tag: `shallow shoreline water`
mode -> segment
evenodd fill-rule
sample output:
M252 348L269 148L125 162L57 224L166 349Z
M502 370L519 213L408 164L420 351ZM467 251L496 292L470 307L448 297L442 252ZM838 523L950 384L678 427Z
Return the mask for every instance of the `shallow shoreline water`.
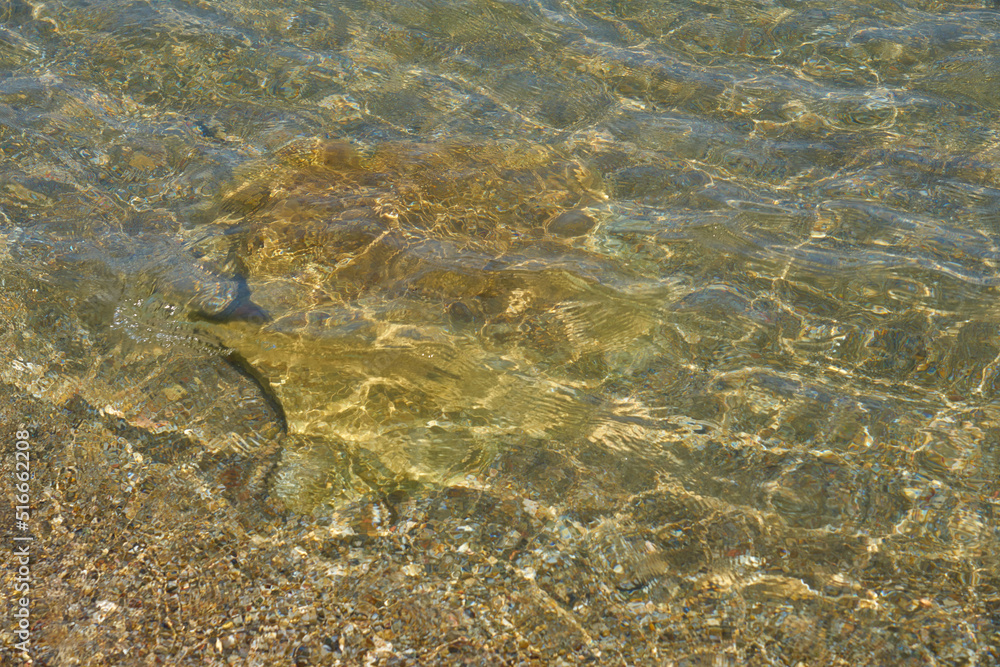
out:
M0 31L0 395L4 479L14 479L16 433L27 429L32 444L33 664L826 664L992 664L997 662L1000 327L996 304L1000 250L1000 14L991 7L957 3L529 1L337 2L9 2ZM13 607L0 628L4 653L15 647ZM29 530L1 512L7 542Z

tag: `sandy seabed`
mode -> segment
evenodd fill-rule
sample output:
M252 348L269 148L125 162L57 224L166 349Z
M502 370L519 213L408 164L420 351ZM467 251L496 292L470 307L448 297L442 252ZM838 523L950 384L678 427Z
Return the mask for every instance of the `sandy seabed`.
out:
M935 576L929 563L899 579L873 562L870 580L820 592L772 567L753 575L741 575L737 555L726 573L702 567L678 573L665 558L634 558L627 569L615 564L608 518L573 535L574 522L560 521L548 501L581 493L584 480L561 480L544 489L518 486L520 468L566 468L555 454L512 452L501 457L478 487L450 487L395 497L370 498L320 518L294 515L260 498L227 499L208 492L195 474L137 457L155 435L122 434L100 415L70 403L53 407L4 384L0 390L3 479L12 478L15 432L25 423L32 434L32 535L29 653L16 652L14 606L5 605L0 632L4 665L570 665L863 665L998 664L998 582ZM847 539L830 536L830 545L799 543L798 569L853 548ZM759 544L778 538L765 527L729 515L729 530L753 531ZM8 601L13 601L16 564L9 556L0 583ZM594 517L614 514L616 499L592 497L588 510ZM11 552L16 530L13 511L2 512L3 534ZM691 534L709 548L711 536Z

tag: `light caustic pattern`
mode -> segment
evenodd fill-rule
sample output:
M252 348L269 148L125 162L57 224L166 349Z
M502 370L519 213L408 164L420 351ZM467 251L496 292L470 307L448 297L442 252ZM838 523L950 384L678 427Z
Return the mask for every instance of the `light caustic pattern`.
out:
M0 82L0 265L1 381L141 440L147 474L175 467L204 494L238 503L266 497L270 512L344 516L387 502L382 537L434 514L432 498L474 490L486 497L468 517L469 550L533 539L504 557L593 646L600 645L597 608L614 608L624 623L672 625L694 603L702 614L685 621L692 654L722 652L734 659L899 661L905 645L927 660L989 659L999 598L995 554L1000 362L996 300L1000 252L999 19L994 9L937 3L879 4L623 2L253 3L235 0L202 5L183 2L11 5L0 56L10 75ZM644 636L649 660L677 651L678 635L664 629ZM510 500L530 514L531 530L495 513ZM805 626L825 628L823 638L806 641Z

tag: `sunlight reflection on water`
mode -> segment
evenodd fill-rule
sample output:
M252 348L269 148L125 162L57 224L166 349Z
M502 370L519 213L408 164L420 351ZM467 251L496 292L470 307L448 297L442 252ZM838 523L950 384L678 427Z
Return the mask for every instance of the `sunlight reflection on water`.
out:
M608 654L689 657L709 652L790 665L804 655L822 662L874 654L898 665L908 645L950 664L972 655L995 661L998 571L995 557L1000 349L996 300L1000 224L1000 15L985 8L947 3L655 2L174 2L10 3L0 37L0 208L4 382L61 407L79 401L158 437L152 460L198 468L207 485L235 504L255 494L280 511L316 517L352 517L365 507L392 506L369 533L421 520L469 489L497 501L444 515L473 524L465 551L497 549L580 627L601 635L584 599L619 610L636 625L661 623L637 655L609 640ZM683 649L671 614L697 604ZM829 630L811 643L779 615ZM508 500L531 515L532 528L512 527Z

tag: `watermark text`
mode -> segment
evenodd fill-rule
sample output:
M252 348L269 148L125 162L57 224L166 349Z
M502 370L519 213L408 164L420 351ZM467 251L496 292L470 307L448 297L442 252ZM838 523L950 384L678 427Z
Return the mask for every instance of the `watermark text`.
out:
M29 434L27 430L22 429L15 432L15 463L13 477L15 507L15 525L16 531L12 539L12 563L16 572L13 587L13 593L10 598L13 603L13 633L19 641L14 644L14 648L28 654L30 647L30 596L32 587L31 570L31 544L34 539L30 532L31 514L31 463Z

